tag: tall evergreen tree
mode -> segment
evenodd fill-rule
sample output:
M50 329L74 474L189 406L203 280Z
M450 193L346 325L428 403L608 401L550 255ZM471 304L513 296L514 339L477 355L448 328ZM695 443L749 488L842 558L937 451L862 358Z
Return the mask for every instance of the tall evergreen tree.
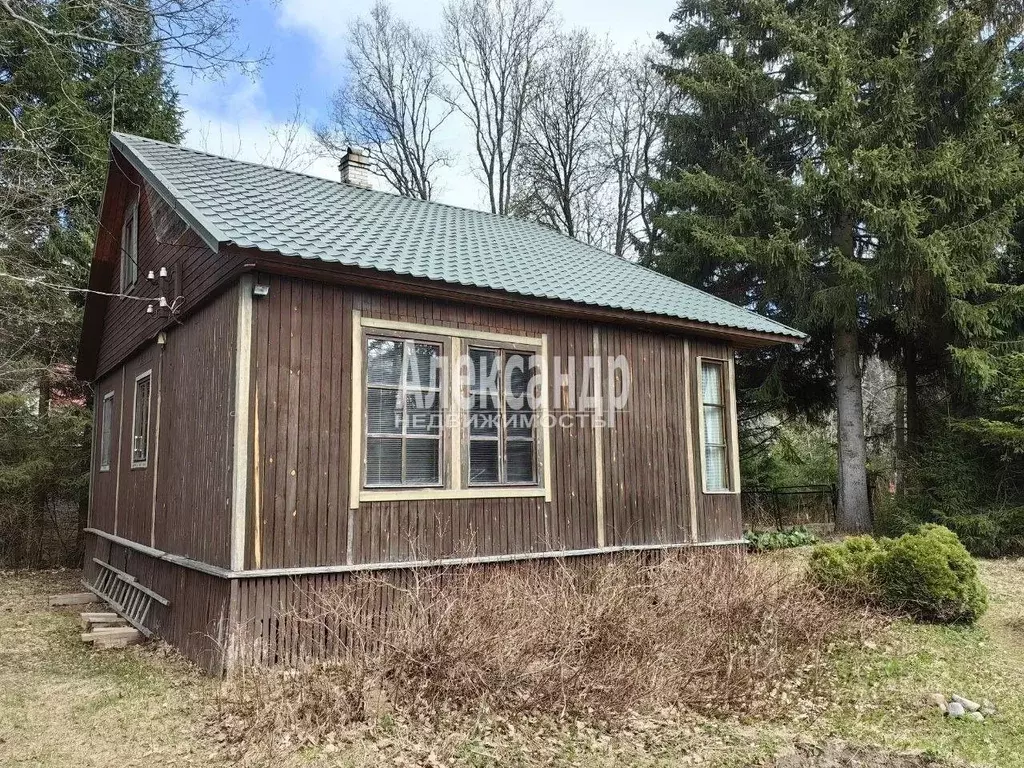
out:
M89 35L71 45L54 46L29 23L0 15L0 126L0 182L4 186L0 207L0 410L4 411L0 439L0 517L7 535L40 541L47 503L56 496L84 507L88 468L89 393L78 391L72 375L84 296L74 289L86 286L107 166L110 127L167 141L181 139L178 99L163 66L160 45L122 45L125 29L99 5L60 0L28 4L19 9L37 24L70 38L87 28ZM22 540L5 542L0 535L0 558L6 545L14 559L40 560L40 552L29 552ZM150 36L152 31L135 24L129 34ZM59 403L60 413L51 413L51 401Z
M997 261L1024 190L1024 172L1016 127L998 97L1006 71L1007 49L1022 29L1020 3L877 0L854 4L833 0L682 0L673 17L677 29L661 37L673 61L664 74L681 92L684 110L667 119L663 180L657 184L664 235L652 259L653 267L684 278L700 277L707 288L801 326L818 339L818 358L832 359L839 446L839 526L847 531L866 530L870 523L859 359L879 340L921 338L930 328L943 329L944 344L996 337L1019 298L995 283ZM973 355L964 352L959 360L970 365Z

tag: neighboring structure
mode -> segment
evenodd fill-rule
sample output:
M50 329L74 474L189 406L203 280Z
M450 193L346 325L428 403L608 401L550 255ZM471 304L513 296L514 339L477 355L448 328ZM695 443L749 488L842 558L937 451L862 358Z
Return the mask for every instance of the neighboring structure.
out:
M362 187L234 161L141 138L114 134L77 372L93 384L96 406L86 580L143 629L166 638L213 672L235 659L224 649L255 648L262 661L286 661L327 652L288 620L300 598L369 568L399 574L419 566L499 561L736 542L742 537L732 352L737 348L802 342L803 334L533 223L375 192ZM342 169L365 171L365 156L353 152Z

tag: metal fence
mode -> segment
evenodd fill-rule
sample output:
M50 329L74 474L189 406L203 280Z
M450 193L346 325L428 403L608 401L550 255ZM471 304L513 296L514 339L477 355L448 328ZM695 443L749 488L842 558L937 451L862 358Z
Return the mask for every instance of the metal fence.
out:
M782 529L798 526L834 526L837 497L836 487L832 485L808 485L771 488L750 488L742 490L741 499L744 528L748 530Z

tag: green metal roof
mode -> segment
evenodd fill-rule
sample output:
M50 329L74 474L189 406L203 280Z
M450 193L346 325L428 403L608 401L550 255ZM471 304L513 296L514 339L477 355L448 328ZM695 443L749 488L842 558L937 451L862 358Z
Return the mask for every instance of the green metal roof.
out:
M110 140L215 250L229 244L292 256L522 295L684 319L712 325L803 339L802 333L760 315L536 223L373 191L298 173L225 158L140 137L115 133Z

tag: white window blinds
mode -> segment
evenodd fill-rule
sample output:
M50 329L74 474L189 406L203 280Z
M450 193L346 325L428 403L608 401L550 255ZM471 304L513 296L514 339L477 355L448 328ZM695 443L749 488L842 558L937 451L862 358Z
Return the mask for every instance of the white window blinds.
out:
M723 364L718 362L701 361L701 381L704 446L704 468L705 490L713 492L726 491L730 489L726 414L723 380Z
M366 352L366 448L365 487L434 486L441 484L442 438L442 399L441 344L418 340L368 337Z

